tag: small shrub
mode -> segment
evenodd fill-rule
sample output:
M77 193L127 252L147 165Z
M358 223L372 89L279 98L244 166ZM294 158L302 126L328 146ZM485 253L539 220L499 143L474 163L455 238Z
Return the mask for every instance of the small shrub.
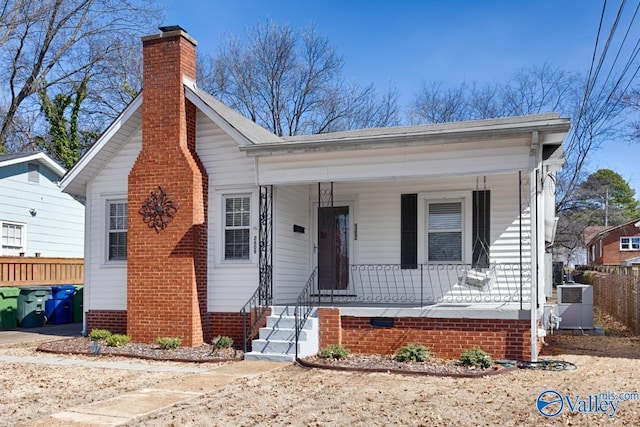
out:
M460 362L465 366L470 366L482 368L487 368L493 365L493 361L490 355L484 351L479 348L475 348L471 350L467 350L463 351L460 357Z
M105 329L94 329L88 334L89 338L93 341L100 341L105 340L113 334L109 331Z
M213 340L213 345L215 349L217 349L230 348L233 344L234 343L233 339L227 336L220 336Z
M430 352L428 348L423 345L416 343L411 343L401 347L395 357L396 361L401 362L423 362L427 360L430 356Z
M331 344L321 349L320 354L320 358L331 359L340 359L348 357L351 352L341 344Z
M126 345L130 342L130 337L126 335L116 334L112 334L106 339L106 343L108 346L115 347L122 347Z
M160 337L156 338L155 343L159 345L163 350L173 349L177 348L181 343L181 338L177 337Z

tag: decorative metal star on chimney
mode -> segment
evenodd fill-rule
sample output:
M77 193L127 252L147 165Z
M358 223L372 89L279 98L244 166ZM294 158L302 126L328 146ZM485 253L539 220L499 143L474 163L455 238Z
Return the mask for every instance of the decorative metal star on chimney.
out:
M144 221L150 228L154 228L156 232L159 232L167 227L177 212L178 208L177 204L171 200L169 200L166 191L159 185L156 190L151 191L140 208L139 212L142 216Z

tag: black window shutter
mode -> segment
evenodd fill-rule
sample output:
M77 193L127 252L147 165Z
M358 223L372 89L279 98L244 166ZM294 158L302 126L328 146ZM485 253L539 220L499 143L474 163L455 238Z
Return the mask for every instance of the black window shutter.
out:
M417 234L418 230L417 215L417 194L401 194L401 269L417 269Z
M473 267L489 268L490 229L490 190L484 190L482 191L474 191L473 194L473 248L472 263Z

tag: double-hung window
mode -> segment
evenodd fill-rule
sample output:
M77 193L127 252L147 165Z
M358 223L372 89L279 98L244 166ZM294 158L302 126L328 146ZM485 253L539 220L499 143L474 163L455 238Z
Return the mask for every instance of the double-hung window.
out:
M2 222L2 255L15 256L19 255L21 252L25 252L25 228L24 224L11 223L7 222Z
M401 269L415 269L419 263L445 264L450 263L467 263L476 268L486 268L490 266L491 221L490 190L478 190L474 191L459 191L428 193L402 194L401 198L400 243L400 250Z
M640 250L640 237L621 237L620 240L620 250L625 251L636 251Z
M127 259L127 231L128 205L126 201L110 201L107 203L108 215L108 261L123 261Z
M426 204L427 234L427 258L428 262L463 262L463 210L462 201L447 201L445 202L430 202Z
M251 198L249 195L224 196L224 260L250 260L250 250Z

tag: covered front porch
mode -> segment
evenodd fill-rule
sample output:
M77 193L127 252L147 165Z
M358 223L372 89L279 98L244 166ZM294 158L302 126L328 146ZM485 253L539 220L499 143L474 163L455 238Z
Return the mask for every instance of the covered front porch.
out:
M263 323L260 316L275 304L293 307L296 341L308 319L323 310L339 310L330 315L339 326L345 318L355 317L376 329L380 319L410 319L420 331L422 322L414 319L450 319L464 330L474 331L473 320L485 319L500 329L499 322L516 322L520 330L525 324L532 335L536 333L535 313L544 299L545 242L552 240L554 223L554 174L562 164L561 144L569 123L553 114L527 117L404 128L366 130L327 135L297 137L295 141L240 147L256 160L256 181L260 186L260 285L243 310L248 323L246 337L251 337ZM438 330L437 322L426 329ZM367 312L364 318L350 315ZM535 346L531 338L532 355Z
M311 334L304 328L309 321L318 323L318 345L332 343L334 339L322 335L322 327L351 345L358 346L360 334L368 330L393 336L400 340L412 337L432 341L449 327L467 343L477 342L470 338L478 328L487 330L475 337L503 342L495 354L523 356L522 341L529 330L532 295L530 188L528 176L520 172L487 176L462 176L453 178L400 180L382 185L374 181L265 186L260 187L260 230L259 249L260 285L243 309L245 348L260 334L275 337L274 331L263 332L269 314L278 313L271 323L279 326L292 322L291 347L297 352L299 336ZM518 350L506 350L507 327L520 330ZM447 222L443 235L437 227L428 226ZM386 351L399 343L395 340ZM360 349L374 352L372 347ZM437 261L452 258L456 261ZM448 210L437 209L444 205Z

